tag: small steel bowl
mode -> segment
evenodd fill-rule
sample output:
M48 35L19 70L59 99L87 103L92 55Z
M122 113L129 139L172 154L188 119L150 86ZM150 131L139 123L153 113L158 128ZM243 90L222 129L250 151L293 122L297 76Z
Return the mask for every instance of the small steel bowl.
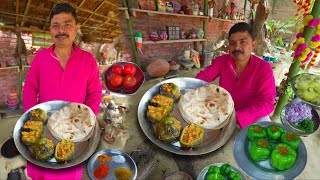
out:
M320 104L316 104L305 100L301 97L300 97L298 93L298 89L295 88L296 79L300 76L310 76L317 77L317 75L309 73L302 73L300 74L299 74L292 78L290 82L291 82L291 86L294 93L300 100L316 109L316 110L320 110Z
M127 95L132 95L136 93L140 88L145 80L145 77L143 72L139 66L137 64L130 62L121 61L113 64L106 69L103 74L104 74L103 79L106 86L107 90L113 93ZM116 65L120 65L123 67L127 64L131 64L135 66L136 68L136 72L134 76L136 78L137 82L135 86L131 89L125 89L122 84L121 86L116 88L111 86L111 85L109 82L113 74L112 69L112 67ZM126 75L122 75L123 79L125 76Z
M301 136L307 136L315 132L319 127L320 122L319 115L315 108L304 102L299 99L295 99L295 100L285 105L281 112L280 117L282 124L287 126L295 133ZM304 104L312 108L311 113L312 114L312 118L311 120L313 121L314 125L313 131L309 133L303 131L297 128L295 124L286 119L286 113L287 107L293 105L293 104L297 104L299 103Z

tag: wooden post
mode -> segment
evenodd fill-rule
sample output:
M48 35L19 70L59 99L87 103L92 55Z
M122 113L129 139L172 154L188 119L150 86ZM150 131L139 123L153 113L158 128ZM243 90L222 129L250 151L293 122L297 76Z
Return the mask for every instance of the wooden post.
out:
M203 24L204 37L202 37L206 39L207 37L208 20L209 21L208 19L204 19ZM204 16L208 16L208 0L204 0ZM202 44L202 53L204 54L205 47L207 44L208 43L204 42Z
M288 84L292 78L298 74L300 70L301 62L298 60L296 60L294 59L292 64L291 65L289 70L288 77L286 80L286 84ZM286 104L290 96L285 93L283 93L280 97L273 115L273 117L275 117L279 116L283 108ZM309 43L316 30L316 28L311 28L307 26L304 29L303 35L306 44L310 44ZM312 10L311 14L313 17L314 18L319 18L320 16L320 0L315 0Z
M19 69L18 67L19 79L19 101L21 104L22 100L22 68L21 55L22 49L21 49L22 47L21 42L22 44L21 32L18 24L16 27L17 44L18 48L18 63Z
M247 1L249 0L245 0L244 5L244 13L243 11L244 15L244 19L246 16L246 11Z

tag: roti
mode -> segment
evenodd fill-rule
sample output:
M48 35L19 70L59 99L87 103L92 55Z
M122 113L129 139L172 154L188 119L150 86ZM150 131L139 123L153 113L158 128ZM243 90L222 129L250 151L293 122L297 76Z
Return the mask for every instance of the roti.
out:
M206 129L219 129L226 125L233 111L234 107L234 103L231 96L229 92L223 88L214 84L207 84L207 85L191 90L183 95L180 99L178 104L178 108L181 115L187 123L194 123Z
M95 115L89 107L83 104L75 103L70 103L58 111L54 112L51 116L48 121L48 128L51 133L55 138L59 139L64 139L69 140L73 142L80 142L85 141L90 138L94 130L96 119Z

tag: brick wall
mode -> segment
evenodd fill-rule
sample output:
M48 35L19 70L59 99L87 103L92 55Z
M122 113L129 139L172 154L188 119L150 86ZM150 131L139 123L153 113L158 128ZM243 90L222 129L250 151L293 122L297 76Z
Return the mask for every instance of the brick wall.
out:
M13 68L0 69L0 104L4 104L5 103L7 99L7 95L8 95L12 87L14 87L18 92L19 84L18 86L19 78L19 71L18 67L11 67Z
M192 28L194 29L203 28L203 22L198 18L190 18L174 16L158 15L154 16L150 16L145 13L136 12L136 17L130 17L132 21L133 31L134 34L139 31L143 34L143 41L149 40L148 36L151 31L156 31L165 30L167 26L178 26L186 32L189 32ZM180 43L158 44L144 44L142 47L142 54L138 52L141 65L144 70L147 64L157 58L161 58L167 60L171 60L176 59L182 54L183 50L189 47L194 48L194 42L188 43ZM219 38L223 32L228 32L230 28L235 22L233 21L223 21L211 19L208 25L207 34L207 39L211 40ZM127 39L127 43L131 48L130 38L128 30L127 21L123 19L122 24L122 28ZM198 48L200 45L200 43L197 43ZM132 57L132 52L129 52L131 55Z
M17 64L17 59L15 55L16 44L17 38L16 39L16 34L8 31L0 31L0 63L2 66L0 69L0 104L4 104L6 102L8 93L9 93L11 88L14 86L18 93L19 85L19 68L17 67L8 67L4 68L3 66L5 63L7 67L10 64ZM22 38L26 44L26 48L29 49L32 45L32 38L31 34L26 33L22 33ZM25 76L26 72L23 72L23 77Z

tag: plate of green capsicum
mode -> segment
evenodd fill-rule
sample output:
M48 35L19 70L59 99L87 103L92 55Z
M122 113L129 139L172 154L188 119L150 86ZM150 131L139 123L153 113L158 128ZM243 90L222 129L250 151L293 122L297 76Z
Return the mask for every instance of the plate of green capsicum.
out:
M295 179L304 169L307 162L307 151L305 145L298 135L292 132L290 128L281 124L270 122L258 122L241 130L235 139L233 149L234 158L239 167L249 176L254 179Z
M202 169L202 171L198 174L197 179L198 180L215 180L219 179L224 180L224 179L233 180L244 180L246 179L244 175L240 170L233 166L227 163L216 163L209 165Z

